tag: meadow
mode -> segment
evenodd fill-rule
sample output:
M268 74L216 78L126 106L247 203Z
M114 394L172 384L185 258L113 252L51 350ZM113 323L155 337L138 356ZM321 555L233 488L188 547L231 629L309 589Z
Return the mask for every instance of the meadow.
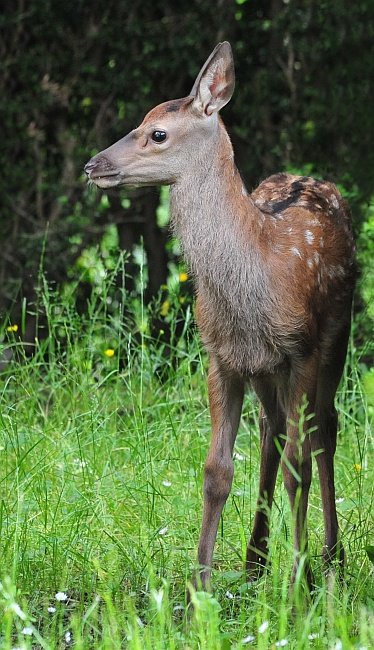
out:
M39 330L32 355L26 354L20 342L23 324L6 324L2 345L14 355L1 369L0 482L0 646L2 650L75 648L100 650L272 648L344 650L374 648L374 487L372 406L368 406L361 382L359 354L352 341L345 373L338 395L340 425L336 464L336 485L339 521L347 558L344 585L326 587L321 568L323 525L318 479L314 472L309 511L309 550L316 583L312 601L306 606L301 583L296 585L293 603L288 592L292 558L291 520L286 492L278 476L271 532L271 568L256 582L246 583L242 567L257 496L259 457L258 404L249 390L235 449L235 481L220 524L214 559L214 594L192 592L193 616L186 615L186 590L195 562L201 516L203 467L210 439L206 378L207 360L194 329L192 307L183 304L177 285L170 299L151 308L164 316L170 342L150 335L149 314L144 305L113 285L118 268L106 280L102 292L92 292L86 315L75 308L74 290L55 292L41 277L38 301L47 315L47 325Z

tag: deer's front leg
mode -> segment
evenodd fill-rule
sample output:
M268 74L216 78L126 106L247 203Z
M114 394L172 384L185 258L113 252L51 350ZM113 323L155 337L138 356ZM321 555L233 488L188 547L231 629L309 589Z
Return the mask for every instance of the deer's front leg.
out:
M205 465L204 474L204 505L202 526L198 550L199 571L195 581L197 587L206 590L210 590L211 570L213 553L219 522L223 508L230 491L234 472L233 455L233 448L239 424L242 408L244 389L244 381L235 374L220 365L218 360L213 357L211 361L208 380L212 433L211 445Z

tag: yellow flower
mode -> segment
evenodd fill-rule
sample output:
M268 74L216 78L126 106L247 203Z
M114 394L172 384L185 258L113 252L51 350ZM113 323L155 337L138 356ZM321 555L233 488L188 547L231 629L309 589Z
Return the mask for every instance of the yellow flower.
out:
M183 272L182 271L179 275L179 279L180 283L186 282L188 280L188 276L187 273Z
M12 331L17 332L18 330L18 325L16 324L12 325L11 325L7 327L7 331Z
M108 348L110 349L106 349L104 353L107 357L113 357L115 353L114 349Z
M169 311L170 305L169 301L165 300L162 304L160 312L163 317L167 316L167 315Z
M356 464L353 465L353 467L356 472L360 472L361 470L361 464L356 463Z

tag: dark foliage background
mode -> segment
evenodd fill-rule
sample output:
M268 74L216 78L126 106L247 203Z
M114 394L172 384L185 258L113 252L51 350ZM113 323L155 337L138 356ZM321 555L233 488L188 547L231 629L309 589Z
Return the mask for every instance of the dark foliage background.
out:
M1 211L0 314L5 327L33 309L41 263L49 281L60 286L75 282L82 274L81 256L87 248L100 243L109 225L116 223L120 247L130 251L142 237L147 252L149 271L147 299L166 281L171 253L165 247L168 233L157 225L156 211L160 201L158 189L108 194L108 200L87 190L82 173L84 163L95 153L134 128L155 103L187 95L198 70L216 43L226 38L232 44L236 64L237 86L233 100L222 114L234 143L239 166L250 188L271 173L285 169L317 174L342 184L351 201L357 232L361 234L363 265L370 265L374 241L374 212L367 209L373 201L374 133L374 3L370 0L246 0L65 0L3 0L0 18L0 124L2 128L0 190ZM35 334L35 320L28 314L21 334L30 341ZM85 282L76 293L81 310L85 310ZM358 301L358 309L366 314L371 293ZM90 275L84 278L90 291Z

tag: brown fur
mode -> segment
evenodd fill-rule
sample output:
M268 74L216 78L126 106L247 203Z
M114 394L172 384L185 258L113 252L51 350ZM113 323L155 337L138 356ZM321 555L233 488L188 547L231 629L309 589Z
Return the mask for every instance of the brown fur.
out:
M269 513L272 505L276 476L280 462L294 518L295 559L292 577L296 575L301 553L307 550L306 518L313 452L318 466L325 526L324 556L326 568L331 569L334 559L343 564L344 552L338 534L334 485L334 455L336 446L337 420L334 399L343 369L350 327L351 304L355 280L354 242L348 206L333 184L306 177L278 174L267 179L250 195L244 187L236 166L230 140L218 112L230 99L234 85L234 72L230 46L225 42L216 48L201 70L189 97L164 103L150 111L138 129L93 158L86 167L87 174L98 186L170 184L172 228L178 236L196 282L197 294L196 317L203 341L210 355L209 396L212 426L212 439L204 473L204 513L198 553L199 570L196 581L209 588L214 544L221 513L230 490L233 474L233 449L241 414L245 383L251 383L261 402L260 422L261 450L259 498L251 539L248 545L246 567L250 577L261 571L268 558ZM168 136L161 145L153 140L154 131L164 131ZM312 575L307 562L304 573L311 587ZM300 414L304 408L304 424L299 424Z

